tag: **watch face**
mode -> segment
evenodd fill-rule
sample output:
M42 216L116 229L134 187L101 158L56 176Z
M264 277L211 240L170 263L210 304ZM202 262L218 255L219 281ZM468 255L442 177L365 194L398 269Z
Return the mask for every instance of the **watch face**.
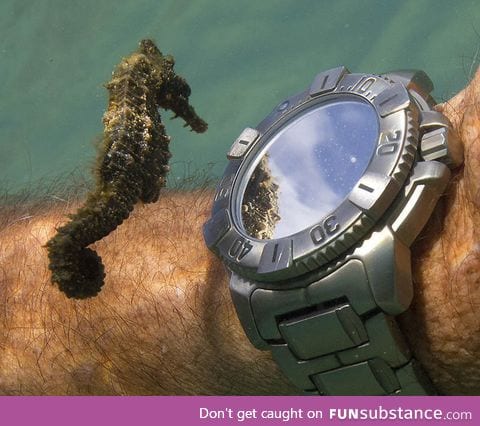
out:
M235 140L227 154L228 165L215 191L211 217L204 226L204 235L207 246L220 255L230 269L241 276L258 280L266 285L304 286L304 279L289 281L310 271L324 271L323 266L343 255L363 238L385 216L404 186L417 158L420 110L405 85L382 75L351 73L343 66L318 73L307 89L285 99L255 127L246 127Z
M373 106L359 97L346 95L325 101L299 113L284 125L266 141L244 178L245 185L239 208L243 228L249 236L259 239L276 239L295 234L316 223L333 211L343 202L365 171L375 151L379 135L379 123L377 114Z

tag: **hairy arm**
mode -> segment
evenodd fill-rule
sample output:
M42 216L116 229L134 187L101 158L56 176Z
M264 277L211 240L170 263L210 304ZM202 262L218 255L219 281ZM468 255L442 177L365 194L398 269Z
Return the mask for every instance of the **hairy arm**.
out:
M95 245L108 271L104 289L96 298L78 301L68 299L51 284L44 245L53 234L55 227L65 222L65 214L77 207L69 204L36 213L33 218L18 221L6 226L0 234L0 394L251 394L295 392L282 378L267 353L256 351L246 340L231 304L224 268L204 246L200 228L209 214L212 193L208 190L184 193L165 192L159 203L137 207L132 216L114 233Z
M68 203L37 212L29 219L21 220L12 213L0 218L5 225L0 232L0 394L293 394L297 392L281 375L268 353L255 350L248 342L237 319L228 293L226 273L219 261L205 248L201 234L201 226L209 215L211 192L201 190L185 193L166 192L157 204L137 207L130 219L109 236L95 245L108 271L104 290L94 299L77 301L68 299L51 285L44 245L75 206ZM480 394L480 321L476 314L480 304L480 213L480 144L478 140L480 129L480 74L463 92L442 107L459 132L465 145L466 165L457 174L423 234L413 249L415 289L414 308L402 318L401 324L410 340L416 356L426 368L441 392L455 394Z

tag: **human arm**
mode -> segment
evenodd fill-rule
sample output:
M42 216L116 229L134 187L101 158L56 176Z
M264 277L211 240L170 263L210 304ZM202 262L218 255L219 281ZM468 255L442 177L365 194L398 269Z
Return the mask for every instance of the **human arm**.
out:
M0 298L0 394L142 394L271 394L295 392L277 370L267 353L258 352L249 344L240 327L229 297L225 270L218 260L204 247L201 226L209 214L211 191L186 192L165 192L159 203L137 207L130 219L109 236L95 245L108 271L104 288L97 298L79 301L68 299L51 284L44 244L54 234L54 228L65 221L65 214L75 209L73 205L58 203L55 208L40 209L23 221L10 212L11 221L0 233L0 279L2 283Z

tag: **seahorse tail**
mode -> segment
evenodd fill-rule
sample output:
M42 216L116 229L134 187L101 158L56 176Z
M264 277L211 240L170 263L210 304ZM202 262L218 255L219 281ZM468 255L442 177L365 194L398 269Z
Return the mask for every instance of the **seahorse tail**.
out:
M49 267L52 273L52 281L70 298L82 299L95 296L102 288L105 276L104 267L100 256L87 246L101 239L117 228L129 215L138 199L138 191L133 190L129 193L113 193L107 196L94 194L88 198L85 205L75 214L71 216L71 221L58 229L57 233L46 245L50 262Z
M83 248L73 243L68 235L60 233L47 243L50 263L49 267L52 273L52 282L56 283L61 291L65 293L67 297L72 298L81 299L95 296L100 290L103 285L105 276L104 267L100 256L93 250L89 248Z

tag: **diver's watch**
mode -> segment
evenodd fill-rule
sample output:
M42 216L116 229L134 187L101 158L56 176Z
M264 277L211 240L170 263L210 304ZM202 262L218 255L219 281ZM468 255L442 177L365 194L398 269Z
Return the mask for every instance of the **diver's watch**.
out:
M432 83L423 71L398 71L380 75L350 73L344 66L319 73L306 90L283 101L255 128L246 128L235 141L227 155L228 165L216 191L210 220L203 226L206 245L220 256L231 272L230 289L237 313L249 339L258 349L269 349L285 375L307 394L336 395L427 395L436 393L430 381L412 354L394 318L408 309L413 297L411 274L410 246L430 216L450 177L449 169L458 166L463 161L460 146L448 120L433 108Z

